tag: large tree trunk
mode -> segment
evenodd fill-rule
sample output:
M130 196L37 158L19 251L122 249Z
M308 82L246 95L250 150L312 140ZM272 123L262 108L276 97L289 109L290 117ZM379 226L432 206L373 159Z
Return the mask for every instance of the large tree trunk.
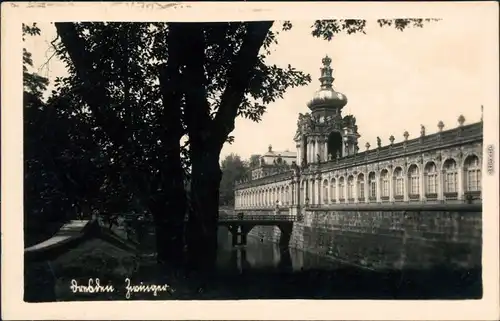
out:
M233 57L233 64L228 72L228 83L221 97L221 102L215 120L211 115L211 107L207 99L207 88L208 82L205 75L206 41L203 24L183 25L183 33L189 41L184 44L189 49L183 56L185 67L183 78L183 87L186 97L185 119L187 124L190 143L190 152L192 168L191 185L191 203L188 227L188 253L190 266L202 272L210 272L215 266L217 254L217 231L220 183L222 175L219 163L220 152L229 134L233 130L238 108L242 100L257 59L258 52L272 23L268 22L262 23L248 23L247 30L242 46L238 54Z
M192 165L191 188L190 196L191 200L187 239L188 249L188 259L189 267L203 273L209 273L214 269L217 256L217 230L219 203L219 186L222 175L219 164L219 149L212 149L192 147L199 152L192 153Z
M165 171L163 175L167 179L163 183L162 192L157 194L150 202L150 209L154 218L156 242L157 259L159 263L164 263L176 267L181 267L183 263L184 247L184 231L186 208L186 194L184 189L183 172L180 163L180 150L176 154L172 153L165 157L168 159Z
M181 123L181 101L182 93L180 89L181 76L180 71L180 57L183 51L181 40L183 36L176 24L171 24L169 28L168 37L168 63L160 68L159 78L163 105L163 113L160 119L163 132L161 136L164 147L161 164L159 181L160 189L165 193L160 193L160 197L155 199L152 206L156 229L158 262L178 267L183 263L185 219L187 210L186 205L186 194L184 180L184 171L182 165L180 140L184 133Z

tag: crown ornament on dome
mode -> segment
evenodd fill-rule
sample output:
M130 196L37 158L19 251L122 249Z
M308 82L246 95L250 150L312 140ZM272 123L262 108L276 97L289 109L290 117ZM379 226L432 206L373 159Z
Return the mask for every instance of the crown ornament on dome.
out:
M324 67L320 68L321 72L321 76L319 79L321 83L321 88L324 89L331 89L332 87L333 81L335 80L333 77L333 70L330 65L332 60L331 59L327 54L322 60L323 66Z
M330 57L329 58L327 54L322 60L322 62L325 67L329 67L331 63L331 61L332 61Z

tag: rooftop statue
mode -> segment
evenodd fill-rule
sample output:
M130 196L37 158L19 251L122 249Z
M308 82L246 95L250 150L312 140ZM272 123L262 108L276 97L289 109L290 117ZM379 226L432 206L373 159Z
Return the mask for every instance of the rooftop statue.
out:
M421 131L420 134L421 132L421 136L425 136L425 126L421 125Z
M302 127L303 127L304 119L304 115L301 113L300 112L298 117L297 124L297 131L301 131Z
M356 123L356 118L352 115L347 115L342 119L343 127L357 128Z

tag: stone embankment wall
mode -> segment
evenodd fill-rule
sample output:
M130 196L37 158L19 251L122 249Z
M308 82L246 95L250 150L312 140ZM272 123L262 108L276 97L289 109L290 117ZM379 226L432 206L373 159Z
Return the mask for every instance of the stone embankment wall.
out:
M306 211L302 222L294 223L292 235L289 243L290 247L334 258L352 264L377 269L417 269L438 267L477 268L481 266L482 237L482 211L463 212L459 210L450 211L340 211L317 209ZM268 226L256 226L249 234L278 243L282 232L278 227Z

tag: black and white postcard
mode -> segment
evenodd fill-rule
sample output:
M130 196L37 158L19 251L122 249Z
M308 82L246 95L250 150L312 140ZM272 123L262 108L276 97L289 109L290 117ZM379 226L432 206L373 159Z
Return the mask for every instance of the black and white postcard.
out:
M81 2L11 2L2 3L2 317L8 319L334 319L493 320L499 317L498 114L498 6L493 2L249 2Z

